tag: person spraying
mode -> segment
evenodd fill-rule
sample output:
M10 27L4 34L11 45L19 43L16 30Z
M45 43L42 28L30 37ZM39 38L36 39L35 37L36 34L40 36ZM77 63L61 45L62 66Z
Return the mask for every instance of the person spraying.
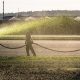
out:
M36 54L33 48L32 43L33 45L33 40L32 40L30 32L28 31L26 34L26 41L25 39L26 48L27 56L30 56L29 51L30 49L31 51L32 52L33 56L36 56Z

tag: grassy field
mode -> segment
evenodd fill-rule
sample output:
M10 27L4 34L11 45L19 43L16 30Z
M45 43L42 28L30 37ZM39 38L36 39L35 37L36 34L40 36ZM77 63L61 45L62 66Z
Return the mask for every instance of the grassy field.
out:
M30 21L26 22L28 21L16 22L12 23L8 24L10 23L7 24L7 23L0 25L0 35L17 35L15 34L19 35L18 34L22 35L26 33L26 31L30 30L32 34L40 34L40 35L44 34L49 35L50 34L59 35L57 34L62 35L79 35L80 33L80 22L73 19L73 18L62 16L58 17L54 17L46 18L41 18L36 20Z
M35 40L80 40L80 36L78 35L31 35L32 39ZM1 35L0 38L0 40L25 40L25 35Z
M0 57L0 80L80 80L80 58L79 56L73 57L74 56L64 57L66 56L62 57L57 56L51 57L28 57L21 56L17 57Z

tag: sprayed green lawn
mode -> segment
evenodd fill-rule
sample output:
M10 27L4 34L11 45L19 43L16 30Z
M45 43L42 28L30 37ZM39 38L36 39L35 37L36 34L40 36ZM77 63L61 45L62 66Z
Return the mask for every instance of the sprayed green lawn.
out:
M80 78L80 58L79 56L73 57L74 56L70 57L64 57L66 56L62 57L57 56L51 57L28 57L21 56L17 57L0 57L0 79L3 80L15 80L13 79L18 80L79 80Z
M31 35L32 39L35 40L80 40L80 36L78 35ZM0 40L25 40L25 35L1 35L0 38Z
M22 35L26 33L26 31L31 30L32 34L56 34L54 35L58 34L65 35L63 34L71 35L75 34L73 35L79 35L80 33L80 22L74 20L73 18L61 16L62 17L57 17L47 18L43 18L27 22L28 21L17 22L10 24L6 24L0 25L1 29L0 27L0 35L9 35L13 34L11 35L17 34L21 34Z

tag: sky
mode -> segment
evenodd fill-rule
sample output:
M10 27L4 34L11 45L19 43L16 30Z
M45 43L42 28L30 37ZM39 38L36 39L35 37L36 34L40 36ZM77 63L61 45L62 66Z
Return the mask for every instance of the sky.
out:
M5 4L5 13L9 13L14 12L12 13L17 12L26 11L24 12L29 11L35 11L48 10L80 10L80 0L4 0ZM3 9L2 4L3 0L0 0L0 12L1 14Z

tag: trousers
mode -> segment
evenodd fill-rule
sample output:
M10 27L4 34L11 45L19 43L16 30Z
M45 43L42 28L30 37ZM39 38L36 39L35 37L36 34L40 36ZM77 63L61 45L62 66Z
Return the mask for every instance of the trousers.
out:
M36 54L32 46L32 44L27 44L26 47L27 56L30 56L29 51L30 49L31 51L34 57L35 55L36 57Z

